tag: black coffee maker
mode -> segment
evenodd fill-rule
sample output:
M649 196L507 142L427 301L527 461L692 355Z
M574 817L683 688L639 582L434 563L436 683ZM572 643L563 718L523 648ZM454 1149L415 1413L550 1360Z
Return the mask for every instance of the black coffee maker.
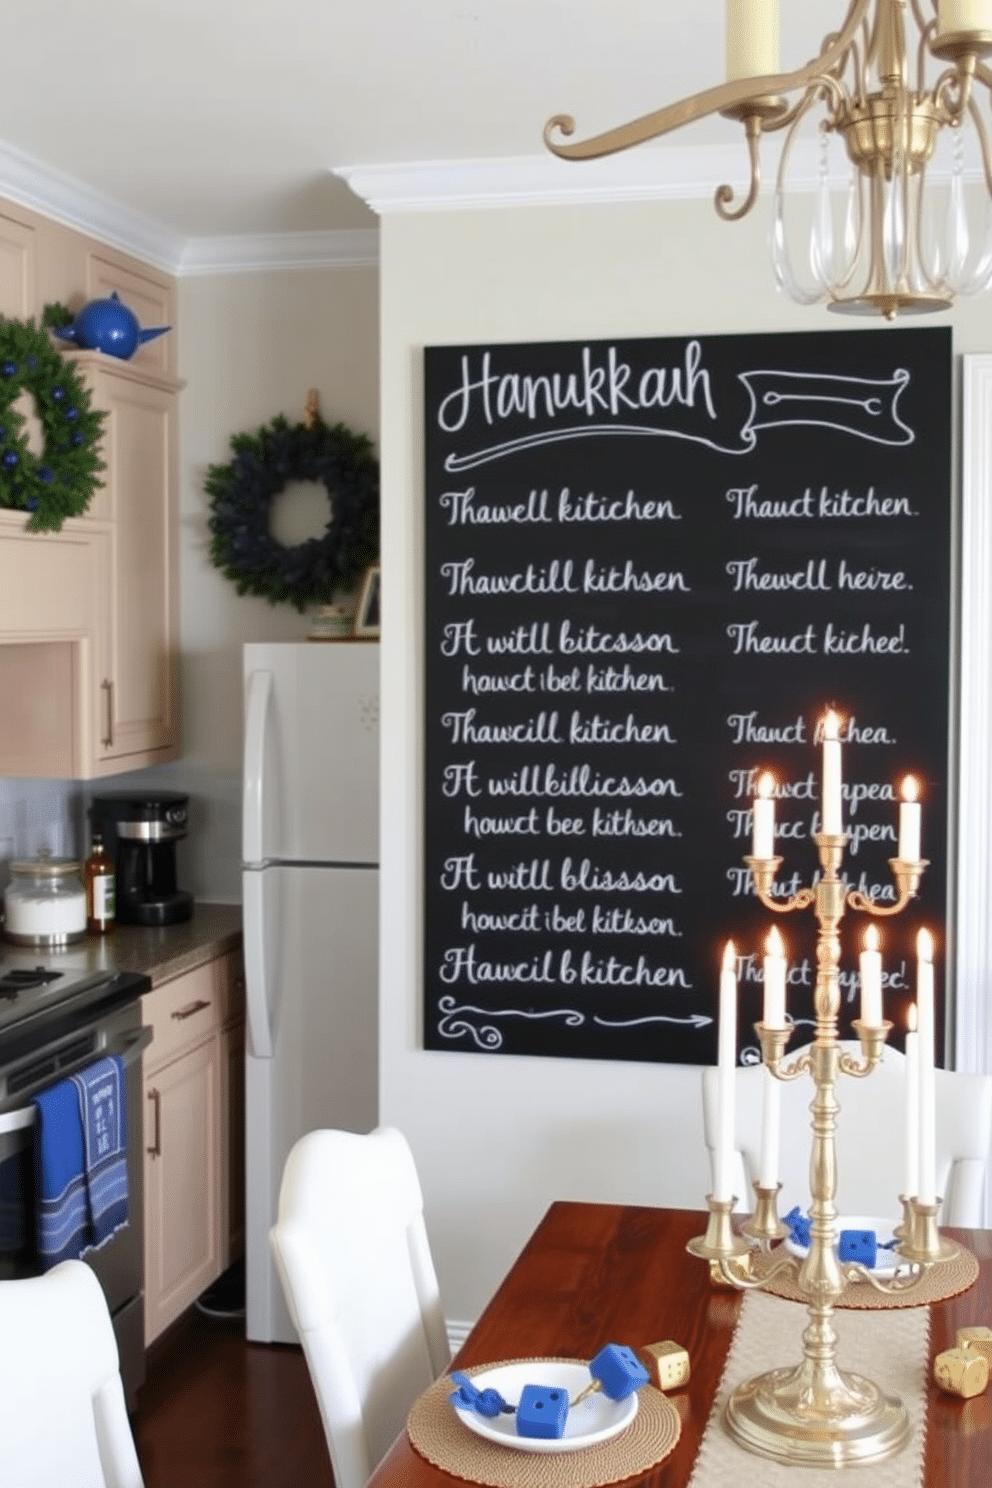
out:
M176 887L176 843L186 836L189 796L169 791L147 792L127 792L93 798L90 811L93 830L102 832L107 850L115 862L116 894L116 921L152 927L189 921L193 912L193 895Z

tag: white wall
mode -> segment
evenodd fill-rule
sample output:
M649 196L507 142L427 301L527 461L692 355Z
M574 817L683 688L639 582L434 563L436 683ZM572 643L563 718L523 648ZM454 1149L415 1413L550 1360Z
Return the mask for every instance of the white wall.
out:
M247 641L301 640L306 636L309 616L238 592L209 560L208 500L202 487L209 465L229 462L231 435L254 431L280 413L293 424L302 421L308 388L318 389L321 414L328 423L342 422L378 442L378 279L374 268L205 275L179 281L180 376L185 382L180 404L180 603L182 758L171 765L102 783L101 789L163 787L190 793L190 835L178 853L181 882L199 897L226 902L240 902L240 800L242 724L241 645Z
M573 1197L700 1208L707 1190L697 1069L682 1067L424 1052L421 1046L421 834L423 627L422 347L429 344L851 328L861 324L818 310L800 309L776 295L767 261L764 223L720 224L707 202L426 214L397 214L383 220L381 232L381 416L383 472L383 901L380 1081L383 1120L402 1127L412 1144L420 1168L447 1315L454 1319L473 1319L551 1199ZM958 352L992 347L992 295L933 320L952 321Z

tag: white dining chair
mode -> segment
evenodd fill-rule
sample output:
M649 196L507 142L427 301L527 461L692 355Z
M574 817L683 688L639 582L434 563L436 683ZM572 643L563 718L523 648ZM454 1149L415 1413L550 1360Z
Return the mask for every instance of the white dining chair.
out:
M93 1271L82 1261L68 1260L39 1277L0 1281L0 1483L16 1488L144 1488L129 1420L120 1373L117 1345L104 1293Z
M837 1084L837 1208L840 1215L899 1218L904 1173L905 1058L899 1050L886 1047L881 1064L864 1080L841 1075ZM940 1224L973 1227L984 1226L984 1189L992 1139L992 1076L935 1070L937 1194L943 1197ZM809 1171L811 1141L810 1108L814 1094L812 1079L806 1075L779 1085L781 1096L779 1214L784 1215L796 1204L806 1213L810 1200ZM735 1167L732 1188L739 1210L752 1210L754 1201L753 1182L759 1175L765 1069L760 1064L735 1071ZM712 1171L717 1128L717 1070L708 1066L702 1074L704 1131ZM858 1041L842 1041L842 1048L860 1057Z
M289 1153L283 1173L277 1221L269 1236L291 1318L299 1334L320 1409L337 1488L362 1488L402 1427L414 1398L438 1377L451 1360L436 1276L423 1218L423 1197L412 1154L401 1132L384 1126L365 1136L337 1130L316 1130L301 1137Z

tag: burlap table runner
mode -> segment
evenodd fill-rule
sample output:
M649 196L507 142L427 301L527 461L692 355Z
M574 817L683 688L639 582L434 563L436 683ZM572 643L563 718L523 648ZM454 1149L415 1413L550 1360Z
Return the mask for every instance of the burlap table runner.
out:
M956 1255L947 1261L933 1266L922 1276L917 1284L903 1291L880 1293L869 1282L851 1284L834 1305L839 1309L877 1310L922 1307L957 1295L967 1290L978 1279L980 1267L975 1256L962 1245ZM788 1272L784 1272L769 1281L763 1290L768 1294L798 1302L807 1301ZM752 1252L752 1265L755 1275L760 1276L770 1270L778 1258L775 1253L764 1255Z
M900 1397L910 1417L910 1437L903 1449L887 1462L843 1469L793 1468L754 1455L735 1444L723 1424L724 1407L732 1390L752 1376L802 1361L801 1335L807 1320L792 1302L752 1291L744 1297L721 1382L688 1488L739 1488L744 1481L760 1481L762 1488L836 1488L842 1477L843 1488L922 1488L925 1438L927 1369L929 1356L929 1311L922 1307L902 1307L885 1313L850 1309L833 1317L838 1336L837 1359L840 1367L867 1376L887 1394Z
M407 1434L415 1450L437 1467L454 1476L492 1488L600 1488L645 1471L670 1454L679 1437L681 1422L674 1405L661 1393L649 1385L639 1390L637 1413L628 1427L614 1438L599 1445L560 1453L534 1454L492 1443L468 1431L448 1400L453 1387L450 1378L444 1376L414 1401L407 1420ZM497 1367L495 1363L464 1371L471 1376L482 1368Z

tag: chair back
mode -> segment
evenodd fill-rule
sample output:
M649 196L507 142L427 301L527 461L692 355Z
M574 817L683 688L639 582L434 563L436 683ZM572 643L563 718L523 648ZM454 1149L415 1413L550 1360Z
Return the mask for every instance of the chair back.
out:
M39 1277L0 1281L0 1482L22 1488L144 1488L131 1430L119 1369L119 1354L104 1294L92 1270L82 1261L68 1260Z
M269 1236L291 1318L300 1336L323 1420L337 1488L361 1488L402 1427L412 1401L443 1372L450 1358L436 1275L424 1227L422 1194L411 1151L399 1130L381 1127L367 1135L321 1129L302 1136L290 1151L284 1168L277 1221Z
M900 1051L886 1047L881 1064L864 1080L841 1074L835 1092L840 1111L837 1120L837 1207L839 1215L900 1218L905 1164L905 1059ZM940 1224L973 1227L984 1226L983 1195L992 1134L992 1076L935 1070L937 1195L943 1197ZM780 1215L797 1205L806 1213L810 1202L811 1105L815 1094L812 1080L806 1075L781 1085ZM764 1087L768 1075L763 1065L736 1070L735 1122L737 1155L735 1192L740 1210L753 1209L753 1182L759 1175ZM702 1071L704 1131L712 1169L717 1128L717 1071L712 1066ZM842 1048L860 1059L858 1041L842 1041Z

